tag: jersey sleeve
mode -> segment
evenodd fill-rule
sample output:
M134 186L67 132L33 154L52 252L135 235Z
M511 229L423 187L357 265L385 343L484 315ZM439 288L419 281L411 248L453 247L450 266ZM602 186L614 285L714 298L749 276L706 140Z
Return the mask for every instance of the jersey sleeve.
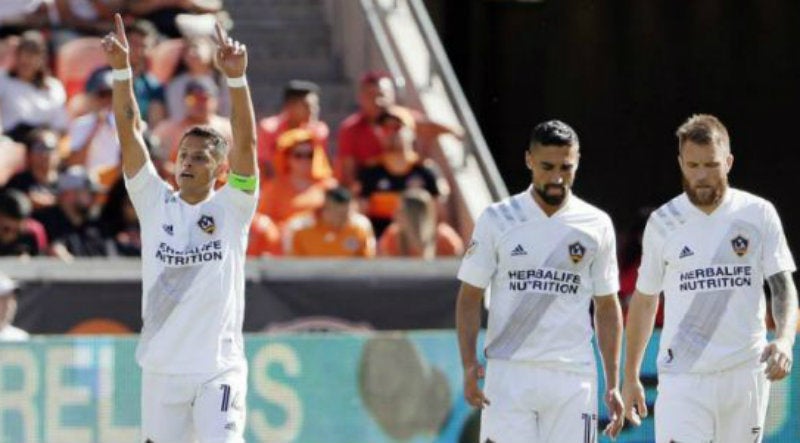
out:
M235 215L233 216L243 225L248 227L255 213L258 204L259 192L259 186L256 186L256 191L251 194L234 188L228 183L223 186L219 192L220 202Z
M473 233L472 238L463 257L461 265L458 273L458 279L465 283L481 288L486 288L489 284L496 271L497 265L497 258L494 235L491 223L492 219L485 210L477 221Z
M636 284L636 289L641 293L647 295L657 295L662 291L665 268L665 264L662 255L663 244L664 240L658 232L653 217L651 216L645 228L642 241L642 256Z
M785 271L794 272L796 267L783 230L781 221L777 212L773 205L768 203L765 212L764 243L762 255L762 263L765 277L771 276L777 273Z
M138 217L145 223L150 218L158 204L167 193L171 192L171 188L160 178L151 161L147 161L134 177L128 177L123 173L127 190Z
M613 294L615 297L619 289L619 275L616 250L616 240L613 225L610 219L606 219L606 221L600 241L598 250L594 260L591 265L591 275L592 275L594 295L601 296Z

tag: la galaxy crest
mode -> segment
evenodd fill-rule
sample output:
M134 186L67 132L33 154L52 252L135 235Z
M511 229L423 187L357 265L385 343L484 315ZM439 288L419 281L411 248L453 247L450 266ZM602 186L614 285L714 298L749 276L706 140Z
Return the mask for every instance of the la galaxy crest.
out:
M568 250L570 258L574 264L578 264L583 259L586 252L586 248L580 242L576 242L568 245Z
M202 215L197 223L200 228L206 233L210 235L214 233L216 226L213 217L206 215Z
M737 256L741 257L745 255L748 251L749 245L749 240L742 235L738 235L732 239L731 242L732 247Z

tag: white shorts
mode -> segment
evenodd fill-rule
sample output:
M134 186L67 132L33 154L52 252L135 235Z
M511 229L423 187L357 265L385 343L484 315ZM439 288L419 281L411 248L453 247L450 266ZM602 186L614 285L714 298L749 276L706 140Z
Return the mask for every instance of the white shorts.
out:
M142 416L142 441L154 443L242 443L246 412L245 405L247 386L247 368L236 368L211 377L204 375L181 375L161 374L143 371L142 380L141 410Z
M488 361L484 393L491 404L484 408L481 415L480 442L511 443L595 443L597 438L597 398L596 375L544 368L531 363L494 359Z
M769 396L769 383L762 367L745 366L713 373L701 374L663 374L659 376L658 394L655 405L655 417L656 443L680 442L685 443L757 443L762 441L764 424Z

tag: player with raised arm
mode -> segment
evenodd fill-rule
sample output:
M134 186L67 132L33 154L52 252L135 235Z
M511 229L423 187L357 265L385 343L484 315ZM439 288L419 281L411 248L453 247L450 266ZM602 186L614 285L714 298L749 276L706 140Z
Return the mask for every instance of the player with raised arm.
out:
M102 44L113 71L113 109L122 150L123 170L129 194L141 223L142 237L143 299L142 305L143 327L136 355L142 370L142 441L154 443L214 442L243 443L247 370L242 333L244 309L244 267L248 228L257 204L257 171L254 114L246 79L247 53L244 45L226 36L217 24L218 64L226 76L232 107L231 117L233 145L230 149L222 135L209 127L195 127L185 133L180 142L175 180L179 189L175 192L157 175L142 138L142 126L132 88L127 39L121 17L116 14L116 31L104 37ZM230 168L229 181L216 192L213 186L228 164Z
M767 200L729 186L727 177L733 163L727 129L715 116L695 114L677 129L679 162L685 192L669 201L651 214L644 232L642 258L635 292L629 306L626 334L626 356L623 391L628 419L637 426L648 412L639 375L644 352L652 332L660 291L664 293L665 315L658 356L659 381L655 423L657 443L686 442L756 443L762 441L769 394L769 381L781 380L790 373L797 315L797 292L791 276L795 268L776 209ZM776 326L775 339L767 343L763 286L765 278L772 292L772 311Z
M579 160L579 140L573 129L561 121L554 120L537 125L525 154L526 165L532 172L532 184L527 190L488 207L478 219L458 275L462 282L456 308L456 318L463 369L465 399L473 406L482 408L480 442L515 443L595 443L597 438L597 374L592 342L592 321L588 311L594 301L596 330L605 376L604 398L611 418L604 432L614 439L623 426L623 406L618 388L618 377L622 330L621 310L616 294L619 285L613 224L607 214L575 196L571 191ZM485 353L488 358L485 391L480 390L478 382L484 371L476 355L482 299L487 286L491 291Z

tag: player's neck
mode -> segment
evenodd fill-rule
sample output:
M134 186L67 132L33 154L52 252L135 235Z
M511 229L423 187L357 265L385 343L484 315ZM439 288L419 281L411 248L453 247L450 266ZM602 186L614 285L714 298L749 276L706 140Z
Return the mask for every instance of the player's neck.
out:
M212 190L206 189L193 191L185 189L180 189L179 193L179 197L185 202L191 205L194 205L203 201L207 199Z
M550 217L557 212L566 205L571 196L571 191L568 190L563 200L557 205L552 205L547 203L536 191L532 189L531 193L535 202L546 215Z
M710 215L718 208L723 204L727 196L729 191L729 187L725 186L722 190L722 196L713 203L709 205L700 205L693 203L695 207L697 207L701 211L707 215Z

